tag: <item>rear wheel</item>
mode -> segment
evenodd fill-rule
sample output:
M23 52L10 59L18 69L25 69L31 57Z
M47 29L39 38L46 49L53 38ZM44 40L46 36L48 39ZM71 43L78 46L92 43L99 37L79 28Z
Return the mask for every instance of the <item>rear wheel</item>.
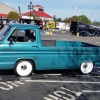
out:
M87 74L91 73L94 67L93 62L83 62L80 67L80 70L82 74Z
M25 76L23 77L31 75L33 71L33 63L29 60L21 60L17 62L14 69L15 73L19 76Z

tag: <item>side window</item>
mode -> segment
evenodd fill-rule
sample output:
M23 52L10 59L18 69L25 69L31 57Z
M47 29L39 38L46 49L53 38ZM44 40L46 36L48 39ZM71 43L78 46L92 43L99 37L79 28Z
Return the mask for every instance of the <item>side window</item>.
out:
M24 39L25 34L24 30L19 29L15 29L12 33L8 39L9 41L11 37L13 41L18 42L23 42L23 37Z
M25 37L23 38L23 42L32 42L36 41L36 31L34 30L25 30Z
M13 41L20 42L32 42L36 41L36 31L35 30L23 29L15 29L10 37L11 39L12 37ZM9 40L9 39L8 38L8 40Z

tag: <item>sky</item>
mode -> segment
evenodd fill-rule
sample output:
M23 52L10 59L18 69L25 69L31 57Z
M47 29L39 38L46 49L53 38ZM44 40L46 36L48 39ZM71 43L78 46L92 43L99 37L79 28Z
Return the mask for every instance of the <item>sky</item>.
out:
M18 10L18 6L20 6L22 14L23 13L30 11L28 10L28 6L30 3L31 1L33 6L36 5L40 5L44 7L44 12L45 12L50 15L53 16L55 15L57 19L58 18L65 19L67 16L67 18L71 17L75 15L84 15L88 17L91 21L100 21L100 0L31 0L33 1L25 0L0 0L0 2L1 2L17 10ZM76 9L77 6L77 11Z

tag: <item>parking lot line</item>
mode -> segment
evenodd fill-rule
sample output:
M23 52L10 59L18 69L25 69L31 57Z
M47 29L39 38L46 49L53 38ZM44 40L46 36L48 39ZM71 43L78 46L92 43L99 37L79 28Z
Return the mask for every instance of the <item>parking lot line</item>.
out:
M58 76L62 74L44 74L46 75L53 76Z
M86 81L66 81L54 80L25 80L25 82L40 82L53 83L78 83L76 84L80 83L84 84L82 83L91 84L100 84L100 82L96 82Z
M86 75L75 75L78 77L98 77L96 78L100 77L100 76L96 76ZM98 70L98 72L99 72L99 71Z
M96 91L98 90L95 91L91 90L82 90L82 92L87 93L91 93L89 92L94 93L100 93L100 90Z
M96 43L100 43L100 42L94 42Z

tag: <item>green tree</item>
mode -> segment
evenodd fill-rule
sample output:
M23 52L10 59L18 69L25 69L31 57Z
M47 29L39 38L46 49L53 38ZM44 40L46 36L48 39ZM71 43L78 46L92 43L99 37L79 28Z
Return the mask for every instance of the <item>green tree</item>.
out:
M76 21L78 21L79 17L78 19L78 16L75 15L75 16L70 17L72 18Z
M88 17L87 17L84 15L80 15L79 17L79 21L84 22L90 24L91 22Z
M94 25L99 26L100 24L99 22L95 20L93 23Z
M8 13L7 18L7 19L16 20L20 18L19 14L13 11L12 11Z
M79 16L72 16L72 18L73 18L77 21L86 23L91 24L91 22L88 17L84 16L86 15L81 15Z
M62 20L63 19L59 18L55 21L60 22L62 22Z
M71 22L69 21L77 21L72 17L71 17L64 19L64 21L62 22L69 23Z

